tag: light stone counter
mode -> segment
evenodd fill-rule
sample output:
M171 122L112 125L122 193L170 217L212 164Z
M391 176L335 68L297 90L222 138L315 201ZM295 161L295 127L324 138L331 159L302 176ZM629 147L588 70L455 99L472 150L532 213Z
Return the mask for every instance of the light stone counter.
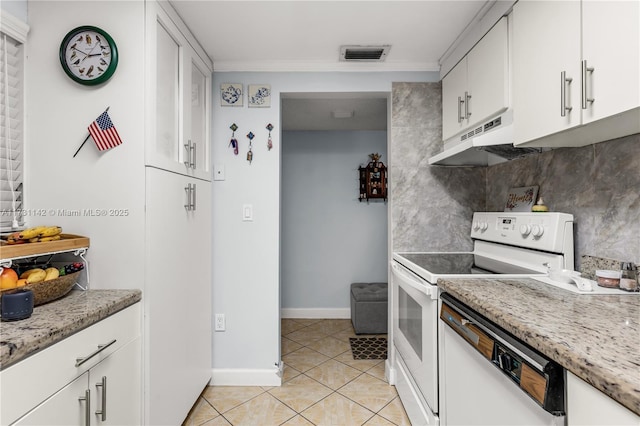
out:
M592 295L576 294L544 284L532 279L460 279L438 279L438 286L451 295L564 367L640 416L640 295Z
M141 290L89 290L87 291L73 291L63 298L34 308L32 316L24 320L8 322L0 322L0 369L3 369L19 361L36 352L54 344L75 333L141 300Z

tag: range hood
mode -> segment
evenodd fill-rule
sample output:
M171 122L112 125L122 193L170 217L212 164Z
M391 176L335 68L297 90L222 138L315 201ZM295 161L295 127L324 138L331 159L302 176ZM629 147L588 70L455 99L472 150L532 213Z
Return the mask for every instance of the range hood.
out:
M429 159L429 165L456 166L486 166L500 163L534 153L542 152L540 148L521 148L513 146L513 111L507 110L499 116L445 142L443 152L434 156Z

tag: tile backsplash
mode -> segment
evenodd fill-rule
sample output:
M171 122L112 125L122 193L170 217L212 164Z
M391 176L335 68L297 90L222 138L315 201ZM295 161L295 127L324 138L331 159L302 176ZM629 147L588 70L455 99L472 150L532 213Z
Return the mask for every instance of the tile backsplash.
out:
M428 164L428 159L442 150L441 83L392 83L390 163L389 179L391 208L389 219L392 224L392 251L457 251L470 250L472 246L469 235L472 213L485 208L485 168L459 168L433 167Z
M493 166L487 168L487 211L503 211L509 187L540 185L539 194L551 211L569 213L574 215L574 233L576 268L580 269L581 255L640 263L640 135L636 134L622 138L578 148L560 148Z

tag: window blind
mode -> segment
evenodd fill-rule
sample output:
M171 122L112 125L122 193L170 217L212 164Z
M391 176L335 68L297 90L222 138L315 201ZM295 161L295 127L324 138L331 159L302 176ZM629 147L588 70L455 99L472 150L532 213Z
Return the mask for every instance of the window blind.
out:
M23 206L23 164L24 142L24 89L23 85L24 75L24 63L23 44L4 33L0 33L0 231L6 232L23 225L23 218L21 214Z

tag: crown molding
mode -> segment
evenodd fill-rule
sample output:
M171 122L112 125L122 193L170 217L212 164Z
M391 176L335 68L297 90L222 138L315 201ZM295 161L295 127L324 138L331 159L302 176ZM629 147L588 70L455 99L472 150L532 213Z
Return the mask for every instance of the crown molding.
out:
M26 42L28 31L29 33L29 27L26 23L9 13L2 9L0 9L0 32L1 32L9 36L22 43Z
M213 67L215 72L404 72L440 72L440 67L438 63L413 63L401 62L396 63L390 62L360 63L334 62L308 61L221 61L219 62L214 59L214 63Z

